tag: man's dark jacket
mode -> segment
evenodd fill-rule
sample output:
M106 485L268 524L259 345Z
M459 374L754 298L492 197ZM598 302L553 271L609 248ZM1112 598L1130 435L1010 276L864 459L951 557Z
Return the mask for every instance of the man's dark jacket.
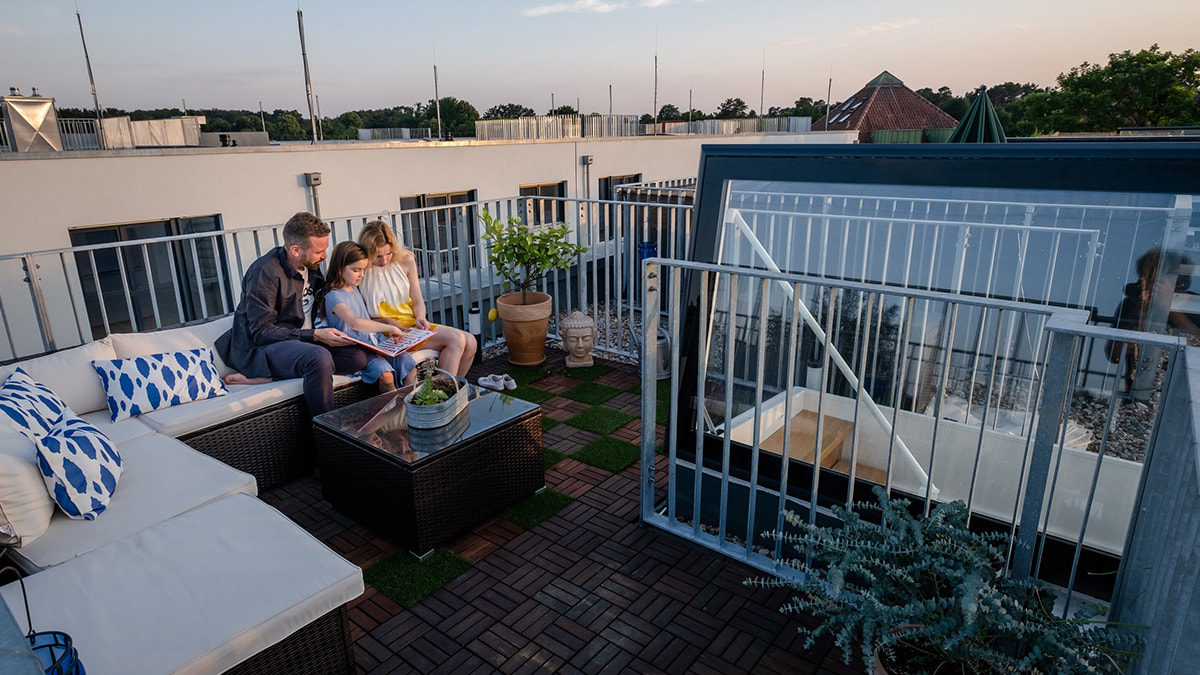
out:
M232 328L216 340L215 345L217 352L229 367L250 378L272 377L263 347L278 342L290 340L313 341L314 329L304 329L303 296L305 285L303 276L288 263L285 247L276 247L251 264L243 279L241 299L235 311ZM319 270L309 270L309 281L312 288L319 289L323 286L323 277Z

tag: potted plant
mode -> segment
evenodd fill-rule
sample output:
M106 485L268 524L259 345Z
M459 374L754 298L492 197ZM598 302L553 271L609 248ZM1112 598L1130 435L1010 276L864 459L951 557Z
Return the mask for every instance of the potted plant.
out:
M791 586L798 592L781 611L814 615L821 623L806 630L809 647L821 634L831 635L849 665L853 651L860 652L866 670L893 674L942 673L1000 674L1005 673L1123 673L1139 658L1140 634L1098 618L1104 606L1087 607L1070 619L1054 615L1055 592L1036 579L1018 580L1004 575L1006 533L975 533L967 528L967 508L961 501L939 505L925 519L912 516L906 500L888 498L882 487L874 488L880 504L860 504L855 511L879 511L881 525L865 521L857 513L836 507L832 510L843 525L834 527L812 525L788 511L784 514L790 530L764 534L794 548L799 556L782 564L801 573L793 579L751 579L746 585L765 587Z
M443 370L425 367L421 365L419 376L420 383L404 397L408 427L415 429L427 429L440 427L450 423L461 412L467 407L467 387L464 381ZM445 376L437 376L440 371Z
M536 226L522 224L519 218L511 216L506 221L494 217L485 208L479 216L484 225L484 237L491 243L490 257L501 277L519 290L497 297L497 309L502 322L510 360L515 365L539 366L545 359L545 342L553 299L547 294L532 290L535 284L549 273L568 268L575 257L585 252L586 248L568 241L569 228L564 224Z

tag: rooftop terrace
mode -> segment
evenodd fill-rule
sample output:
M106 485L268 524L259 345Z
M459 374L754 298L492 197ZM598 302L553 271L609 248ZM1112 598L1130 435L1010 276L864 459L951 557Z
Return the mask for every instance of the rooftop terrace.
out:
M528 531L500 517L487 521L447 547L470 562L472 568L408 609L371 587L350 608L358 667L362 673L430 672L451 673L499 672L628 673L855 673L828 640L804 650L797 619L777 612L788 593L745 588L741 581L757 574L756 570L638 522L640 462L615 473L578 461L572 455L601 436L570 425L569 419L591 407L567 397L582 381L563 374L563 353L552 349L546 362L521 394L541 400L547 426L544 438L548 456L566 455L546 469L546 486L575 498L571 504ZM262 498L364 570L397 550L390 543L331 508L322 498L318 479L306 478L263 494ZM598 407L633 415L640 409L637 368L616 362L596 361L611 370L594 380L619 392ZM637 444L641 431L640 419L632 419L610 437ZM470 378L510 369L504 358L493 358L471 370Z

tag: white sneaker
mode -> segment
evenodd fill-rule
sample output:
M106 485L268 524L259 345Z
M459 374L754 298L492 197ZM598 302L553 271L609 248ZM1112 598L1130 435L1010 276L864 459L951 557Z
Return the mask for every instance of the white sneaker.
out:
M495 391L502 391L506 388L504 378L504 376L493 374L477 378L480 387Z

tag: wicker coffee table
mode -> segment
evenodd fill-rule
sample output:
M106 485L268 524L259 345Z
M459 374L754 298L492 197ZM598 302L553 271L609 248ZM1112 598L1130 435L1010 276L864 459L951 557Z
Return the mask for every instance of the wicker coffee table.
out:
M472 385L468 407L447 426L434 430L408 429L403 399L408 387L317 416L312 422L324 498L340 511L420 557L544 487L540 406L500 393L483 392Z

